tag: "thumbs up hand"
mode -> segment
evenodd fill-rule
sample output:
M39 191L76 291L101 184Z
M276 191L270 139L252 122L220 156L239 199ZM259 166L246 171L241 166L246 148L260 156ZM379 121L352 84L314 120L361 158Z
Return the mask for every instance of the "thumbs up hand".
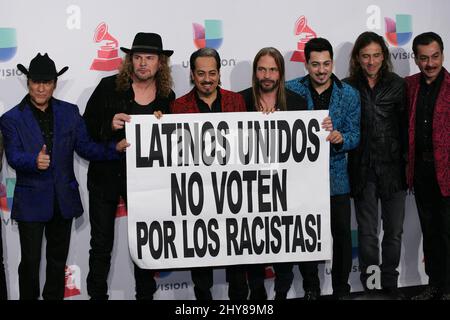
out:
M50 164L50 157L47 153L47 148L45 144L44 144L41 149L36 159L37 167L40 170L45 170L49 168Z

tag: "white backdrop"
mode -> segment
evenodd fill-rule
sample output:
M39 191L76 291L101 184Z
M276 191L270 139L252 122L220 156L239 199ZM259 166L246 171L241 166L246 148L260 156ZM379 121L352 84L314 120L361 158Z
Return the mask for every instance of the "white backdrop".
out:
M15 67L19 63L28 66L31 59L39 52L47 52L55 60L58 70L67 65L71 68L59 79L55 97L78 104L81 114L89 97L101 78L116 72L104 70L115 66L124 53L114 51L117 46L130 47L135 34L141 31L162 34L164 48L175 50L171 60L176 95L181 96L190 89L188 59L195 49L193 24L197 22L196 31L206 26L206 38L211 34L222 40L217 48L222 58L222 87L236 91L250 86L252 59L259 49L266 46L276 46L285 56L287 80L305 74L303 63L289 60L306 32L329 39L335 48L335 73L339 78L347 75L349 53L356 38L363 31L372 30L383 35L386 31L385 17L397 23L397 32L411 32L411 38L399 44L390 44L395 71L404 76L418 72L412 57L412 38L419 33L432 30L440 34L446 46L450 45L449 24L450 1L446 0L431 0L427 2L415 0L343 0L339 1L325 0L318 2L299 0L281 0L277 2L266 0L191 0L146 1L130 0L124 2L73 0L50 1L1 0L0 5L0 114L16 105L26 93L26 80ZM69 266L67 292L68 299L87 299L85 280L88 271L89 227L86 181L87 162L77 157L75 166L86 213L74 223L71 247L67 263ZM17 268L20 256L17 226L12 223L9 217L14 171L6 165L2 171L1 207L4 253L10 299L18 299L18 285ZM401 286L421 284L427 281L423 269L420 228L412 195L408 196L399 280ZM134 299L134 283L126 236L126 217L117 217L116 237L109 284L111 299ZM179 271L159 274L157 299L193 299L193 293L189 273ZM214 298L227 299L227 288L223 270L216 270L215 275ZM330 263L325 262L320 268L322 291L325 295L331 292ZM357 241L355 236L353 268L351 275L352 291L360 291L357 252ZM295 270L296 279L288 297L302 297L301 278ZM108 26L108 32L100 43L94 41L95 30L103 22ZM306 18L308 28L296 35L295 30L296 22L302 15ZM268 268L266 285L271 296L273 292L272 270ZM353 230L356 237L356 224L353 219Z

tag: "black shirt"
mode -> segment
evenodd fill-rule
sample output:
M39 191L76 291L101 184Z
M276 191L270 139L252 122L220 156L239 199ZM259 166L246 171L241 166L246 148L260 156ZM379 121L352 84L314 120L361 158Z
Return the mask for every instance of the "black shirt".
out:
M156 111L160 111L164 114L169 113L170 107L169 109L170 102L175 99L175 95L172 90L168 96L169 97L162 97L157 94L154 100L150 103L146 105L141 105L136 102L133 97L130 101L131 103L127 111L131 115L137 115L152 114Z
M208 104L203 101L198 95L197 91L195 89L195 97L197 104L198 107L201 113L217 112L221 112L221 98L220 89L221 88L217 87L217 94L216 98L212 104L210 108Z
M48 106L44 111L42 111L36 107L35 107L30 98L28 98L29 105L30 105L34 116L40 127L44 141L46 145L47 150L47 154L51 154L53 145L53 125L54 121L53 116L53 112L51 100L49 101Z
M157 94L155 99L147 105L142 105L138 104L135 100L132 100L129 106L127 111L129 115L152 115L156 111L160 111L164 114L169 113L169 103L175 99L175 95L173 91L166 97L162 97ZM124 156L121 160L121 175L126 176L126 159ZM122 129L123 133L126 130Z
M416 128L415 132L416 140L416 153L433 152L432 135L432 128L434 107L437 99L444 76L443 70L442 69L436 80L429 84L427 84L423 75L421 76L419 93L418 96L416 114Z
M150 103L146 105L141 105L134 101L131 103L129 113L131 115L149 115L153 114L155 110L154 108L156 105L156 100L155 100Z
M288 111L303 110L307 110L307 101L300 95L288 89L285 89L286 99L286 107ZM244 99L246 105L247 111L258 111L253 100L253 93L251 87L239 92Z
M314 104L314 110L328 110L330 102L333 89L333 81L332 79L331 85L324 91L320 94L318 93L314 87L313 87L311 81L310 84L310 91L312 95L312 99Z

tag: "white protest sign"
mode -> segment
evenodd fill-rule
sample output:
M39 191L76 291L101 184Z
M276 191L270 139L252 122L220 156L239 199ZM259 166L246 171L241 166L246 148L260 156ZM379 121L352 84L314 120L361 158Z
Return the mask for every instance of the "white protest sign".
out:
M132 116L131 122L126 124L126 136L131 145L127 153L128 231L131 256L140 268L161 269L242 264L326 260L331 258L329 171L329 143L324 140L328 134L319 124L327 115L327 111L286 111L265 115L255 112L164 115L159 121L152 115Z

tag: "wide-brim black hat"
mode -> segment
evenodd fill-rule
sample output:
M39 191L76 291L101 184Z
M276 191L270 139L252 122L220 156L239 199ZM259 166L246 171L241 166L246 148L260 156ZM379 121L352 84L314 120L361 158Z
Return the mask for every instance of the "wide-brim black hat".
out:
M33 80L52 80L56 78L64 73L69 69L67 65L58 72L57 72L55 64L53 60L49 57L46 52L43 56L39 53L32 59L28 70L22 64L18 64L17 68L29 78Z
M145 33L141 32L136 34L131 49L120 47L120 49L126 53L132 53L136 52L151 53L163 54L169 57L173 54L174 50L163 50L161 35L154 33Z

